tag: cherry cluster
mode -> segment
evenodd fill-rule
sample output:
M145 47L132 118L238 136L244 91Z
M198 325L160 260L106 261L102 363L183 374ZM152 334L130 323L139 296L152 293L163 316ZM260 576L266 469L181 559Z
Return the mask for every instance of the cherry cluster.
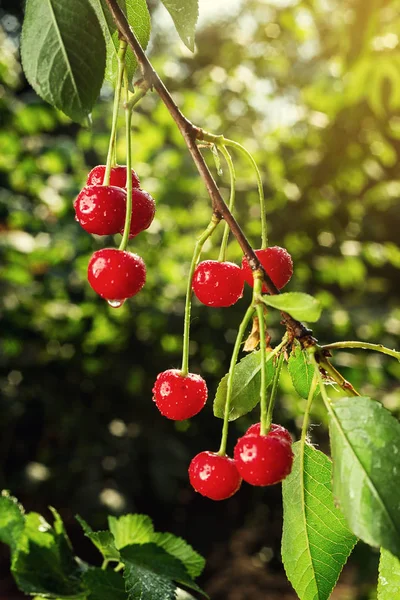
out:
M98 165L89 173L86 184L77 197L74 203L76 219L87 233L102 235L124 234L127 208L127 171L125 166L115 166L110 169L109 185L103 185L106 171L106 165ZM136 254L113 248L105 248L95 252L88 263L88 280L94 291L109 302L111 306L120 306L124 300L137 294L143 287L146 277L146 269L143 259ZM140 188L140 182L136 173L131 169L132 193L132 210L129 216L130 225L128 238L131 239L150 226L153 220L155 212L155 203L153 198L145 191Z
M293 454L291 448L292 439L289 432L283 426L272 424L267 435L261 435L261 427L258 423L251 426L244 436L237 441L234 451L234 458L208 451L204 451L195 456L189 465L189 477L192 487L201 494L213 500L221 500L231 497L240 487L242 479L255 486L266 486L280 482L290 473L293 460ZM234 263L209 260L200 262L195 270L192 282L192 288L197 298L204 304L211 307L227 307L233 305L242 297L245 282L253 286L253 276L250 266L244 256L241 268ZM153 388L153 399L162 415L173 420L182 420L190 418L199 413L206 403L208 394L206 382L200 375L191 373L185 375L178 369L170 369L159 374ZM275 246L255 251L258 259L277 288L281 290L291 278L293 271L292 259L286 249ZM265 285L262 291L267 292Z

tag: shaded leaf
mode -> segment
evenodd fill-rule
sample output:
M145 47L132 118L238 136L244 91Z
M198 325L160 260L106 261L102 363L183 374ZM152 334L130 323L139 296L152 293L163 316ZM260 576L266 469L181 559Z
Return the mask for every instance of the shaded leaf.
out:
M184 539L175 536L169 533L155 533L152 538L153 542L170 554L174 556L182 562L186 568L190 576L194 578L199 576L203 570L205 565L205 559L192 548Z
M88 0L27 0L21 40L21 57L25 74L31 86L43 99L62 111L75 121L82 122L91 111L100 91L104 76L106 53L104 37L96 14Z
M55 527L51 527L38 513L28 513L25 518L25 527L20 539L17 550L14 554L12 561L12 573L19 588L27 594L36 594L62 598L68 598L82 595L83 589L80 578L81 571L70 549L70 543L65 533L60 517L56 518Z
M114 561L119 561L120 557L119 553L115 545L115 541L113 536L111 532L107 530L94 532L88 524L78 515L75 517L82 527L86 536L87 536L98 549L101 553L104 559Z
M377 593L378 600L393 600L400 597L400 561L388 551L384 549L381 549L379 568L378 586Z
M293 346L288 362L288 370L294 387L299 396L307 400L314 375L314 366L309 361L307 352L303 350L300 343L295 339Z
M119 37L117 28L109 10L106 0L90 0L98 16L103 32L106 41L107 53L105 75L106 80L115 85L117 76L118 64ZM146 0L118 0L119 7L120 6L143 49L146 49L150 36L151 25L150 16L147 5ZM132 88L132 80L135 74L137 67L137 61L132 50L128 47L125 58L128 79L130 87Z
M90 592L87 600L127 600L128 596L127 592L125 590L125 584L122 574L109 570L104 570L100 568L89 568L84 574L83 578L85 584Z
M109 527L115 541L115 545L117 549L120 549L131 544L142 544L152 541L154 530L152 522L148 516L140 514L128 514L117 518L118 517L108 516Z
M373 546L381 546L400 557L400 504L398 500L400 485L400 423L380 404L366 397L343 398L328 406L329 416L329 426L333 463L333 492L352 531L365 542Z
M272 296L263 295L263 299L264 303L275 308L286 312L296 319L311 322L316 322L320 318L321 312L321 306L318 300L307 294L300 292L290 292Z
M10 546L12 553L16 550L19 540L24 528L25 520L23 508L14 497L10 496L7 491L3 491L0 497L0 541Z
M181 39L188 48L194 52L195 32L198 16L198 0L161 0L165 7L167 9L173 20L177 31Z
M232 421L249 412L259 403L260 397L261 373L261 354L259 350L244 357L235 367L233 376L233 380L231 404L229 416L229 420ZM214 415L223 419L226 400L228 375L227 373L222 379L219 384L214 401ZM274 371L272 360L268 360L266 364L267 366L267 387L272 383Z
M356 537L349 531L342 513L335 507L331 486L332 466L330 459L321 452L306 444L302 453L301 441L292 445L295 457L291 474L283 482L284 521L282 543L282 557L286 573L296 592L301 600L328 600L342 569L356 542Z
M125 565L124 577L130 600L173 600L175 596L175 581L194 589L201 591L188 574L182 562L177 559L155 544L151 543L127 546L121 550L121 557Z

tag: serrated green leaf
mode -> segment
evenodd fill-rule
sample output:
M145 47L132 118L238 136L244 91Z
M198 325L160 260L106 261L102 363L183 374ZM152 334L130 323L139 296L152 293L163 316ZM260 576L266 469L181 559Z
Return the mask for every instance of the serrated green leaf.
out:
M70 549L70 543L64 532L62 522L59 515L56 519L55 528L51 527L40 514L30 513L25 516L25 526L12 560L12 572L19 589L30 595L36 594L55 598L75 598L81 596L83 591L81 580L81 571Z
M155 533L152 538L153 542L170 554L174 556L182 562L186 568L190 576L194 578L199 576L203 571L205 564L205 559L192 548L184 539L175 536L169 533Z
M309 394L315 371L314 366L309 361L307 352L303 350L300 343L295 339L288 362L288 370L294 387L299 396L307 400Z
M105 39L97 17L89 0L27 0L21 40L21 57L25 74L31 86L43 99L62 111L75 121L82 122L89 114L99 94L104 76L106 57Z
M106 0L90 0L92 5L96 12L106 41L107 55L105 73L105 79L115 86L117 76L118 66L119 34L108 7ZM142 48L146 49L149 41L151 28L150 16L147 5L146 0L118 0L118 3L124 13ZM125 61L130 89L132 89L132 80L137 69L137 61L131 48L128 48L126 54Z
M260 397L261 373L261 354L259 350L246 356L235 366L233 378L231 405L229 416L229 421L233 421L252 410L259 403ZM222 379L219 384L214 401L214 415L219 418L223 418L226 401L228 373ZM274 371L272 360L268 360L266 364L267 366L267 387L272 383Z
M94 532L84 519L83 519L78 515L75 517L82 527L85 534L99 550L105 560L116 561L120 561L120 556L115 544L114 538L111 532L106 530Z
M125 565L124 577L130 600L171 600L175 598L175 582L182 584L205 595L189 575L183 563L160 547L153 543L128 545L121 550L121 557Z
M24 512L22 506L18 503L17 499L11 496L6 491L2 491L0 498L0 541L10 546L12 553L16 550L19 540L24 528L25 522Z
M295 456L291 474L283 482L283 495L284 521L282 543L282 558L287 576L301 600L328 600L341 571L357 540L347 527L344 517L334 504L331 481L332 465L328 457L308 444L304 445L304 454L302 450L301 442L296 442L292 447Z
M167 10L171 16L175 25L177 31L184 44L193 52L195 47L195 32L198 16L198 0L161 0Z
M142 544L152 541L154 530L151 519L147 515L137 514L128 514L117 518L118 517L108 516L109 527L115 541L115 545L118 550L126 546L133 544Z
M90 593L89 592L88 600L128 600L128 595L125 589L125 584L122 574L109 570L104 570L100 568L89 568L84 574L83 579Z
M319 301L310 295L300 292L290 292L272 296L263 295L263 299L264 303L270 306L288 313L295 319L311 322L316 322L320 318L321 312L321 305Z
M400 504L398 500L400 485L400 424L381 404L366 397L343 398L328 406L330 435L333 464L333 487L335 497L338 501L350 528L357 536L370 545L383 547L395 555L400 557Z
M384 549L381 549L379 568L377 595L378 600L393 600L400 597L400 561L388 551Z

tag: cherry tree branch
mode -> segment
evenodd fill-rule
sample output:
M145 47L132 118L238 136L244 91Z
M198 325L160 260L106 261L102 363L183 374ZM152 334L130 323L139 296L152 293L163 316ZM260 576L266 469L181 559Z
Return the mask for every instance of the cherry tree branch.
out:
M193 124L183 115L164 84L152 66L130 26L123 12L119 6L117 0L106 0L112 16L121 36L132 49L140 66L145 85L155 90L171 115L182 135L194 162L204 182L211 200L213 209L217 216L225 220L241 248L252 270L260 270L263 275L264 282L269 293L273 295L279 294L279 291L263 268L250 244L238 223L226 205L198 147L196 141L204 138L204 132L198 127ZM316 342L312 337L312 331L302 323L292 318L289 314L282 312L283 321L289 333L298 339L306 338L308 345Z

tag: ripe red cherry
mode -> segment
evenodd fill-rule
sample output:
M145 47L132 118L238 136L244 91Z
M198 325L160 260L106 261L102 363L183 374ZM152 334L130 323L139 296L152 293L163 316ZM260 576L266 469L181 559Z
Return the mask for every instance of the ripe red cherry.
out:
M208 393L206 383L200 375L189 373L184 377L179 369L170 369L159 374L153 388L153 399L162 415L170 419L179 421L191 418L199 412L204 406L206 402Z
M272 281L278 289L282 289L288 282L291 278L293 273L293 262L291 257L287 250L277 246L256 250L255 252L261 264ZM245 256L242 261L242 268L245 280L249 285L253 287L253 277L251 269ZM264 283L262 290L263 294L268 291Z
M140 189L132 189L132 213L129 238L135 237L140 232L148 228L154 219L155 211L155 202L151 195ZM123 234L123 227L121 230L121 234Z
M126 188L126 166L121 166L117 165L111 168L109 185L117 186L122 188ZM106 167L105 165L98 165L92 169L88 175L87 180L87 185L103 185L104 178ZM140 188L140 182L138 177L134 170L131 170L132 176L132 188Z
M243 296L244 280L242 270L236 264L229 262L222 262L211 260L207 260L198 264L195 270L192 285L193 290L196 296L203 304L213 307L227 307L236 303Z
M226 456L221 456L215 453L207 451L203 451L194 457L191 462L189 468L189 476L190 482L193 488L202 495L213 500L222 500L231 497L240 487L242 480L238 472L233 459Z
M84 187L77 197L74 203L76 215L76 219L87 232L100 235L111 235L119 232L124 223L126 207L126 192L122 188L114 186L91 185Z
M285 439L271 435L264 436L253 434L248 434L239 439L234 450L234 460L239 473L245 481L255 486L265 486L274 484L284 480L291 470L293 461L293 454L291 449L291 445Z
M293 441L291 435L287 429L280 425L272 423L269 431L267 435L269 436L281 438L286 440L291 445ZM260 430L261 428L260 423L256 423L251 425L244 435L252 435L250 434L260 435Z
M126 251L122 251L112 248L106 248L95 252L90 259L88 267L88 280L92 288L102 297L108 300L114 301L123 300L133 296L141 290L145 282L146 276L146 271L144 261L140 256Z

